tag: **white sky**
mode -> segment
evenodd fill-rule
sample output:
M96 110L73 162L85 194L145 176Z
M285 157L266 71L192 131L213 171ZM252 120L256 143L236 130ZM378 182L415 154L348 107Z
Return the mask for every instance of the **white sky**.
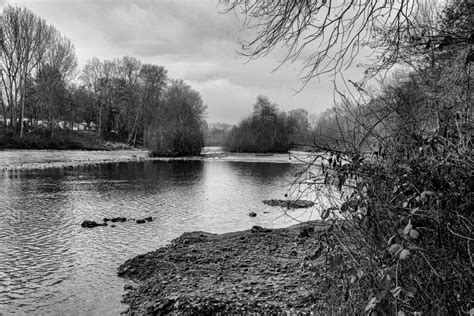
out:
M233 14L222 14L223 8L217 6L217 0L58 0L0 0L2 6L9 4L27 7L53 25L74 43L80 66L93 57L101 59L120 58L124 56L135 56L143 62L155 64L166 67L169 77L176 79L183 79L199 92L208 108L207 122L215 122L236 123L250 112L258 94L267 95L272 102L278 103L280 109L286 111L302 107L313 113L319 113L332 106L333 96L331 78L323 77L319 80L313 80L300 94L294 95L294 90L302 87L298 77L299 66L297 62L285 65L276 72L271 71L279 65L277 57L278 53L248 62L246 58L235 53L239 49L237 38L249 38L250 34L242 28L242 22ZM355 65L346 72L346 78L356 82L362 77Z

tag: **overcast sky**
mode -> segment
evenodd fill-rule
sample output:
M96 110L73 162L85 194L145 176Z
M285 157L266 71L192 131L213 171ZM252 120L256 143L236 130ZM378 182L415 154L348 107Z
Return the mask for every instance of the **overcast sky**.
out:
M217 0L50 0L0 0L2 7L6 4L25 6L52 24L74 43L80 66L84 65L91 58L107 59L134 56L143 62L165 66L171 78L183 79L199 92L208 108L207 122L217 122L236 123L250 112L258 94L267 95L272 102L278 103L280 109L286 111L302 107L313 113L319 113L332 106L332 84L328 76L312 82L299 94L294 95L294 90L302 87L298 77L300 66L297 62L285 65L276 72L271 71L279 65L280 52L247 63L247 59L235 52L239 49L236 38L249 38L252 34L242 29L242 22L235 14L222 14L223 8L217 6ZM357 80L361 77L355 67L348 71L347 79Z

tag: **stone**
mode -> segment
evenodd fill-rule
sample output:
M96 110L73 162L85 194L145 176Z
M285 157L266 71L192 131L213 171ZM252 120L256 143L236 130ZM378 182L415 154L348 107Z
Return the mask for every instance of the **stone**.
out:
M114 223L119 222L126 222L127 220L127 218L125 217L114 217L116 218L112 218L110 221Z
M142 224L146 223L145 219L139 219L137 220L136 221L137 224Z
M154 221L152 220L154 219L150 216L151 217L147 217L144 219L148 222Z
M263 203L270 206L277 206L284 207L289 209L302 208L308 208L314 206L314 202L313 201L303 200L283 200L274 199L270 200L262 200Z
M250 212L249 215L251 217L255 217L258 215L254 212Z
M107 226L107 223L105 222L101 224L94 221L86 220L81 223L81 227L88 228L92 228L100 226Z

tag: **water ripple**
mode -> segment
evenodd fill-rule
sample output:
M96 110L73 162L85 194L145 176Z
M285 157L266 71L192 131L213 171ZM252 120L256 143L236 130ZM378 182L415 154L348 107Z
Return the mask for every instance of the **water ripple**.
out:
M0 313L29 313L50 315L77 314L93 314L116 315L125 308L120 302L124 281L116 276L116 267L132 256L156 249L186 231L203 230L217 233L249 228L253 225L272 226L287 226L291 221L284 217L274 221L281 213L260 203L262 199L281 198L288 188L288 181L298 166L286 164L210 161L191 161L169 162L147 161L133 163L122 163L62 169L54 169L8 173L0 177ZM80 223L86 219L100 221L105 217L118 217L134 218L153 217L153 222L139 225L132 221L117 223L115 227L81 228ZM253 210L259 215L251 219L247 214ZM308 215L301 211L300 215L308 219Z

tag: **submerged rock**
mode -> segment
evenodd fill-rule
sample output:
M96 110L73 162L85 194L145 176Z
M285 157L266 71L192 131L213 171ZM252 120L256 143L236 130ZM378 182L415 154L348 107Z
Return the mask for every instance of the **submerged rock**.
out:
M92 228L100 226L107 226L107 223L105 222L101 224L94 221L86 220L81 223L81 227L88 228Z
M251 217L255 217L258 215L254 212L250 212L249 215Z
M153 221L153 219L150 215L150 217L143 218L145 219L145 221L149 222Z
M262 200L263 203L270 206L279 206L284 207L289 209L296 208L308 208L314 206L314 202L313 201L303 200L286 200L273 199L269 200Z
M116 222L125 222L127 221L126 217L114 217L116 218L112 218L111 221L111 222L115 223Z
M140 219L136 220L137 225L138 224L141 224L146 223L146 220L144 219Z

